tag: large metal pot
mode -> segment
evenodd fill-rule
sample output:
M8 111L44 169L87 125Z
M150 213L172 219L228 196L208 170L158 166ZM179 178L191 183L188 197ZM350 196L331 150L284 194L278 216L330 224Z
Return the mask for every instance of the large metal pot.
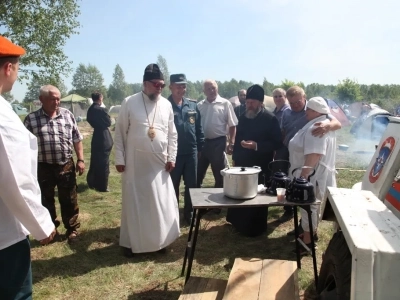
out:
M260 167L255 166L253 167L239 167L225 168L220 172L223 177L224 195L230 198L237 199L249 199L253 198L257 195L258 189L258 175L261 171Z

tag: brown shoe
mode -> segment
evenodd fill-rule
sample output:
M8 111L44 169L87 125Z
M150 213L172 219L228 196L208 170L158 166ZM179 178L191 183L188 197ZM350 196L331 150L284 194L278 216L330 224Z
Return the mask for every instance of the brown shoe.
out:
M77 241L78 239L78 232L75 230L67 230L66 235L68 242L69 243L73 243Z

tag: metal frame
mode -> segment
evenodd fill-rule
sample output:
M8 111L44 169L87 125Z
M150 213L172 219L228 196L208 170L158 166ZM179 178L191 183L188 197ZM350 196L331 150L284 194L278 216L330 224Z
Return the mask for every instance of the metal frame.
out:
M185 285L190 277L194 256L200 224L201 219L211 208L194 208L193 216L191 222L188 237L181 274L181 277L185 275L186 264L187 266L185 281ZM318 286L318 276L316 254L315 247L315 243L313 231L312 217L312 213L310 205L318 203L314 202L312 203L302 204L301 207L306 210L309 220L309 228L311 235L311 251L313 262L314 275L315 285ZM285 203L285 204L293 207L296 250L297 266L300 270L301 268L300 243L298 239L299 239L299 228L297 212L298 203ZM262 205L261 206L273 207L274 206L282 206L282 204L278 203L273 203ZM216 206L212 206L212 208L216 208ZM226 209L226 206L221 207Z

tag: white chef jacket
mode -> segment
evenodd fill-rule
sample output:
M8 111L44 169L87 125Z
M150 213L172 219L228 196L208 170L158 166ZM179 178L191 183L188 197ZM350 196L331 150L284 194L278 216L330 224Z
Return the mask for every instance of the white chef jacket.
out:
M290 163L291 165L289 175L291 176L294 169L303 167L305 162L305 155L312 154L312 153L321 154L321 157L318 163L315 167L315 173L310 179L310 181L314 186L315 195L318 200L323 200L327 186L331 186L336 187L335 166L336 138L335 132L330 131L322 137L316 137L312 135L313 126L317 122L330 122L325 116L321 116L310 121L300 130L297 133L289 142ZM311 205L311 208L313 220L313 226L315 231L318 222L317 205ZM307 214L301 208L302 226L305 231L309 231ZM300 175L301 169L293 174L296 178Z
M206 99L200 101L197 105L200 112L202 126L204 131L204 135L206 139L212 139L228 135L228 127L232 127L237 125L238 121L236 116L232 105L229 100L223 98L218 95L216 99L211 103Z
M46 238L50 235L54 228L50 215L47 209L41 205L41 194L37 179L37 163L38 153L36 137L29 132L4 98L0 96L0 160L1 164L0 171L0 250L8 247L16 243L25 239L31 233L38 241Z

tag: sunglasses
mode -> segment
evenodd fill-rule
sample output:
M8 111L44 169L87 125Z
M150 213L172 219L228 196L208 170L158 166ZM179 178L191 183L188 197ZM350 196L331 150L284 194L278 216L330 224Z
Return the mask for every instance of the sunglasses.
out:
M156 82L150 81L148 82L152 83L153 87L158 88L164 88L166 85L163 83Z

